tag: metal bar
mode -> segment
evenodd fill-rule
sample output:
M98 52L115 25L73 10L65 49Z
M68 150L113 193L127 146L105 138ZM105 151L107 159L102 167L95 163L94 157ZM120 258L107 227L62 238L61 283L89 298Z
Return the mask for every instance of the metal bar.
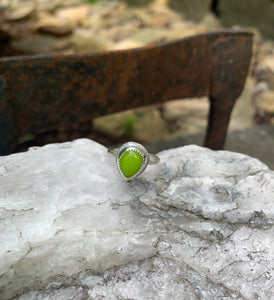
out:
M7 87L6 80L3 76L0 76L0 155L6 155L12 152L15 148L17 144L17 132L16 128L17 128L14 117L14 112L11 104L12 104L9 100Z
M210 101L210 111L206 137L205 140L205 146L216 150L223 149L226 135L231 113L235 103L242 91L248 71L249 66L252 53L252 35L247 36L233 35L219 40L214 43L212 47L211 64L211 74L210 93L209 97Z
M80 122L90 120L97 116L169 100L193 97L210 96L213 102L223 99L235 99L235 92L242 89L250 57L251 34L247 32L227 30L193 36L163 44L136 49L102 53L65 56L36 56L0 58L0 74L6 81L9 105L13 108L14 119L13 120L19 137L29 133L37 133L75 122ZM206 143L208 147L217 148L222 146L221 139L214 144L214 137L210 131L217 129L215 113L211 113L210 117L214 119L209 125ZM223 55L227 55L233 61L232 65ZM226 77L220 76L224 69ZM222 47L229 48L227 53Z

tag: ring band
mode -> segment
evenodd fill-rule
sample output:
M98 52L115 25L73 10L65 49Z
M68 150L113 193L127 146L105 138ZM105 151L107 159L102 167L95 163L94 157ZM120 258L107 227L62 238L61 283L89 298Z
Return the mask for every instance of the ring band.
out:
M109 149L108 152L115 155L117 168L120 174L124 179L128 181L134 179L138 177L143 173L149 163L150 165L157 164L160 160L158 156L151 154L149 154L145 147L138 143L134 142L128 142L115 149Z

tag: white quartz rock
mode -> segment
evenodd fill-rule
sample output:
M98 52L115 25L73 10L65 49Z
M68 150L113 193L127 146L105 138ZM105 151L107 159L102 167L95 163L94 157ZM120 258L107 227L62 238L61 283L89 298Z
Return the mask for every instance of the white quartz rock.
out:
M10 299L14 297L21 299L257 299L270 299L274 297L274 228L274 172L257 160L241 154L223 151L213 151L196 146L189 146L165 151L159 154L161 160L158 165L149 166L141 178L130 182L123 181L117 171L114 159L105 147L85 138L71 142L34 148L25 153L20 153L0 158L0 299Z

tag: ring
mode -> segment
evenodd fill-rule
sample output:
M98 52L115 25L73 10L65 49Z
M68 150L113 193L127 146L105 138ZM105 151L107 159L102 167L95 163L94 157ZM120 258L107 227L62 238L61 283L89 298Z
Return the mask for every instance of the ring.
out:
M151 154L149 154L147 150L141 144L134 142L129 142L122 144L119 148L108 150L108 151L116 156L116 162L117 168L120 174L124 179L128 181L134 179L138 177L143 173L146 168L148 164L157 164L160 160L158 156Z

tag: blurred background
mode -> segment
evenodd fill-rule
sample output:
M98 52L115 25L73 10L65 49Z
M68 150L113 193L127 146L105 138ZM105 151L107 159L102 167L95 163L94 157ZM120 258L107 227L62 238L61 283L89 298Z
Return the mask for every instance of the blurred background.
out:
M274 0L268 0L102 0L0 0L0 57L20 55L43 54L74 54L134 48L159 43L200 33L227 28L248 29L254 33L253 59L244 90L234 109L229 128L226 149L244 153L259 158L274 169L274 98ZM209 104L206 97L192 100L175 101L98 118L89 122L71 124L71 127L47 132L34 136L30 134L20 138L18 152L34 145L41 145L57 141L62 142L81 137L88 137L108 146L131 140L138 141L146 144L151 152L192 143L202 145L205 131Z

